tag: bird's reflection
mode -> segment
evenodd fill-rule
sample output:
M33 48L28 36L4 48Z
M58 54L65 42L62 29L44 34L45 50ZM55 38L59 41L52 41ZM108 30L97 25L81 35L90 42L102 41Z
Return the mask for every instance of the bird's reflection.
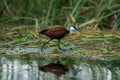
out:
M54 63L50 63L47 65L46 65L38 68L42 71L45 72L49 72L54 74L58 76L62 76L60 75L64 74L68 71L69 71L68 67L62 64L58 61L59 62Z

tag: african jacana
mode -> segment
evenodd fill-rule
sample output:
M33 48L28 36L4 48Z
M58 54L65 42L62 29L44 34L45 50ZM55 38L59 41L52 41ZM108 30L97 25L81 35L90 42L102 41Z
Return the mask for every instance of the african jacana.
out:
M45 45L49 43L47 42L49 42L54 39L57 39L58 41L58 48L63 51L66 51L60 47L60 39L61 39L67 34L72 34L73 30L74 32L75 30L80 32L80 30L74 26L72 26L71 25L70 30L68 30L64 27L60 26L62 27L55 27L48 29L44 29L39 32L39 34L42 34L47 36L51 39L49 40L44 44L43 45L41 49L41 51L42 51Z

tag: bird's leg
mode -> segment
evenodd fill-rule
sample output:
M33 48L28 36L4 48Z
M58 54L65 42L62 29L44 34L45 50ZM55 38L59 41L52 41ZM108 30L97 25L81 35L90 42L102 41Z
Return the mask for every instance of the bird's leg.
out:
M49 43L52 39L49 40L45 43L43 45L41 49L41 52L43 52L43 49L45 45Z
M58 40L58 48L63 51L65 51L65 49L62 49L60 46L60 40Z

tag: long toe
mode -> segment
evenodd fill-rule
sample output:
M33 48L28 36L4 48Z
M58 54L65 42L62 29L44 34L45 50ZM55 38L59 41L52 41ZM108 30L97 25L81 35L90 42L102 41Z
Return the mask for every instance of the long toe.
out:
M61 51L65 52L66 50L65 49L59 48Z

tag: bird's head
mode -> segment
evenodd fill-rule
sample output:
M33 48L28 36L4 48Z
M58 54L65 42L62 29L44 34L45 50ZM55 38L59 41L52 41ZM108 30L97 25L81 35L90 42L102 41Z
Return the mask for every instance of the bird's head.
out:
M75 31L81 32L82 31L75 26L71 26L69 32L71 34Z

